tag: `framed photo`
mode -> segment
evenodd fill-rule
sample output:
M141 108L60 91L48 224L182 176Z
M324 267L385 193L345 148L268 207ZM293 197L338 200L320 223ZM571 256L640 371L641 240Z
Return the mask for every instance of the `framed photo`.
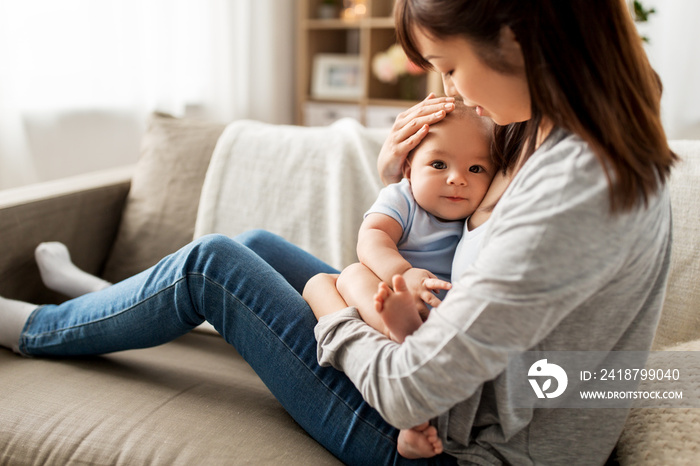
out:
M357 55L339 54L318 54L314 56L312 83L312 97L326 99L340 99L353 100L360 99L363 94L363 74L361 58Z

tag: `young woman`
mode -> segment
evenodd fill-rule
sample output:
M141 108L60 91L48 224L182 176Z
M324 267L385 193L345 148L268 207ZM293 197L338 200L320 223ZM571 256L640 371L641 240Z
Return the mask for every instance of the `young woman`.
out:
M31 356L93 354L160 344L186 332L206 318L238 349L294 418L323 445L348 464L399 464L395 441L399 428L410 428L432 419L445 450L424 464L572 464L603 464L613 448L627 416L626 410L524 409L514 406L508 362L510 355L530 350L608 351L649 349L660 312L670 256L670 204L665 182L675 157L668 148L659 115L660 88L623 1L557 0L397 0L395 12L400 41L413 60L443 73L447 94L454 94L501 126L496 136L508 168L494 180L484 202L493 206L480 254L422 326L400 345L371 330L351 307L321 316L318 323L299 293L310 276L330 268L271 235L259 234L244 238L250 248L218 235L199 240L131 279L58 306L37 306L5 300L0 303L0 342ZM406 151L426 132L415 132L437 117L444 100L429 100L401 116L379 160L384 179L397 180Z

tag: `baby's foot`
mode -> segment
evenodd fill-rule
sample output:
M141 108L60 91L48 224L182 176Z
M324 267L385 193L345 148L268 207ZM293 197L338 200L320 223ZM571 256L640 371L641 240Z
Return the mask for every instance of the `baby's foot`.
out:
M389 338L401 344L406 337L414 332L422 324L422 320L415 306L415 300L407 288L406 283L402 276L396 275L392 279L393 290L385 283L380 283L377 292L374 297L375 309L379 314L385 326L389 333Z
M401 430L398 438L397 449L400 455L408 459L429 458L442 453L443 447L441 440L437 437L437 429L426 422L411 429Z
M111 283L105 281L98 277L86 273L73 264L66 246L59 242L48 242L39 244L35 251L35 258L44 284L50 289L62 293L71 298L77 297L91 292L98 291L111 285Z

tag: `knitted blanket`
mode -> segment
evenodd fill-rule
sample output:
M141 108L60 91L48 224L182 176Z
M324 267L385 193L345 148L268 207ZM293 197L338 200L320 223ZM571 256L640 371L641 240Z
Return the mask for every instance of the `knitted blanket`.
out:
M357 233L365 211L373 202L382 186L376 167L376 159L387 134L386 130L368 129L351 119L342 119L327 127L308 127L275 125L246 120L233 122L225 129L216 146L203 185L195 228L195 238L210 233L220 233L232 236L254 228L264 229L279 235L338 269L357 261L356 250Z

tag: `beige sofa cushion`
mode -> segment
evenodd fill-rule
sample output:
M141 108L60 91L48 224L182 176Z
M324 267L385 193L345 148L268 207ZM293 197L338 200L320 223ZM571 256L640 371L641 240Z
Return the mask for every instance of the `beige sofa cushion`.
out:
M207 167L217 141L225 125L202 121L175 118L166 114L155 113L150 119L147 130L142 140L141 154L137 164L123 214L118 234L103 273L105 279L115 282L133 275L153 265L162 258L178 249L192 240L198 202Z
M700 425L700 408L684 407L686 408L632 408L617 446L617 457L621 465L640 466L672 465L696 465L700 456L700 436L698 432ZM700 391L700 367L696 366L697 357L691 356L684 358L687 362L683 365L682 353L677 353L672 357L676 363L675 367L680 367L683 384L680 388L684 397L695 402L687 401L685 406L697 405L697 395ZM668 351L681 352L700 351L700 340L690 341L668 348Z
M654 348L677 352L700 351L700 256L700 141L671 141L671 147L683 159L672 172L670 189L673 213L673 239L672 260L663 311L654 342ZM636 465L697 464L700 453L700 437L697 433L700 422L700 408L652 408L646 407L631 410L617 447L618 459L621 465ZM698 358L687 354L686 359L679 353L674 356L676 367L681 367L683 397L697 401L697 395L700 391L700 369L695 362ZM682 361L690 362L681 366Z
M121 352L99 357L62 360L20 358L8 351L0 351L1 382L0 387L0 464L15 465L43 464L52 465L249 465L337 465L342 464L299 427L235 350L221 338L192 333L170 343L153 348Z
M700 141L671 141L671 148L683 159L672 171L670 187L673 217L673 243L671 267L664 306L654 343L654 349L660 349L684 342L700 339Z

